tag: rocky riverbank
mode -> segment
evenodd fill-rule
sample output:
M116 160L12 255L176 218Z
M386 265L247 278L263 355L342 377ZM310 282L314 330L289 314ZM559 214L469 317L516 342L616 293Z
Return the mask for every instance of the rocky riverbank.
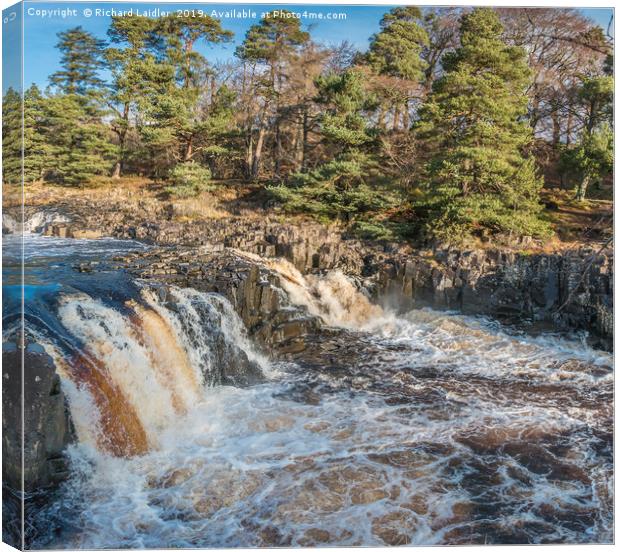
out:
M96 260L74 267L84 273L105 269L124 270L149 283L164 300L169 297L167 287L172 285L221 294L230 301L254 341L274 358L300 360L306 365L336 366L341 358L357 358L356 348L346 346L345 331L328 329L315 314L291 305L281 293L283 275L271 269L265 259L285 258L302 274L339 270L353 278L373 301L400 312L423 306L486 315L521 325L528 323L567 332L586 331L590 345L610 351L613 345L613 253L606 249L583 248L551 254L530 254L498 249L417 251L406 245L368 242L347 238L340 229L311 223L299 226L266 219L232 217L219 220L180 223L167 219L163 211L157 223L140 220L136 211L95 210L63 206L51 210L26 209L26 230L56 237L95 238L103 236L140 240L157 246L148 251L117 258L112 266L102 267ZM25 476L27 490L52 485L63 479L66 470L61 452L72 436L62 393L52 391L58 387L52 361L45 355L28 350L25 359L36 369L27 371L35 380L27 382L27 400L33 415L27 426L26 453L29 469ZM256 381L257 373L246 358L238 360L239 371L222 371L220 381L243 385ZM18 450L5 440L5 480L18 486L20 475ZM4 355L9 389L16 380L19 351L7 350ZM9 215L2 220L4 233L19 230ZM6 411L4 421L13 419Z
M59 237L92 238L108 236L124 239L136 239L151 244L179 247L206 247L212 250L231 248L269 258L284 257L304 274L339 269L348 275L361 278L376 300L398 310L405 310L422 306L486 315L510 322L541 324L559 331L586 332L591 345L611 351L613 336L613 250L596 244L549 253L526 252L508 248L468 250L445 248L421 251L404 244L372 242L349 238L341 229L310 222L285 223L268 218L232 216L228 218L179 222L175 220L173 207L159 204L129 205L111 202L102 209L83 200L75 204L60 204L42 210L36 207L26 207L26 226L28 230ZM4 231L15 231L10 209L3 222Z
M205 234L137 250L65 265L71 279L76 276L97 281L99 274L121 275L127 282L139 282L139 293L119 295L119 306L140 313L151 305L149 297L168 312L181 313L188 306L179 300L179 287L224 296L262 352L277 360L293 360L307 375L327 370L331 378L351 380L351 386L366 384L355 379L373 371L367 365L368 358L379 358L387 353L384 345L344 328L363 328L363 324L334 328L327 318L309 306L314 295L328 283L332 295L323 296L323 306L330 304L329 297L341 299L349 320L356 320L358 306L362 319L372 319L376 308L369 300L402 311L421 306L484 314L522 324L525 319L566 330L588 330L590 342L599 347L611 348L613 258L610 252L583 249L551 255L517 253L506 250L452 250L416 251L404 245L371 243L347 238L336 230L315 225L300 226L265 220L230 219L205 225ZM53 362L34 342L24 352L28 365L26 387L27 414L25 452L29 469L25 475L27 491L54 487L68 474L64 449L74 438L73 425ZM219 335L215 323L207 341L218 373L211 373L213 384L244 386L264 381L256 363L243 352L231 351L230 342ZM49 235L77 235L85 230L65 211L40 211L31 215L29 229ZM20 481L19 435L6 426L4 435L11 439L5 457L5 482L19 489ZM10 342L4 346L4 373L14 397L18 397L20 351ZM19 428L15 399L5 401L5 423ZM330 274L346 273L347 278L330 279ZM347 288L356 304L346 303ZM305 388L304 401L313 401ZM351 376L352 365L356 371L356 378ZM389 389L398 394L398 386ZM304 297L294 297L298 290Z

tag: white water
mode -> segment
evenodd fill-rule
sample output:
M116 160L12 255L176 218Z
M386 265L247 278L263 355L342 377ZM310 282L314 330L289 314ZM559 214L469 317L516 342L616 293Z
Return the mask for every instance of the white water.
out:
M223 297L213 294L204 294L188 289L171 290L174 310L165 307L153 292L143 291L146 307L135 301L126 301L124 313L84 294L71 294L61 298L58 313L59 321L82 344L79 353L66 357L44 336L37 336L55 360L66 386L72 412L81 442L97 445L102 451L122 455L145 452L159 447L162 433L180 418L188 416L204 400L206 388L216 381L215 335L220 335L231 351L240 351L259 365L268 366L267 361L255 351L246 334L242 323L232 308ZM231 355L231 360L241 357Z
M90 298L71 296L64 300L59 314L64 325L86 344L87 354L97 357L138 418L149 445L142 455L112 456L84 424L78 430L81 442L70 450L76 473L65 489L60 509L40 513L44 520L71 519L60 536L41 540L42 546L63 548L192 547L424 544L502 542L609 542L612 537L612 458L605 446L612 428L612 356L560 338L511 335L486 320L420 310L399 318L372 305L347 278L337 273L321 278L305 278L284 262L264 261L280 274L281 286L291 301L333 325L353 330L337 340L342 347L353 345L358 356L340 358L337 368L280 367L266 383L243 389L209 384L218 372L213 336L219 329L230 347L238 347L269 372L269 363L255 352L231 306L220 296L189 290L172 290L165 305L154 293L145 292L146 307L131 303L124 314ZM74 419L92 419L93 402L86 385L64 374L72 383L68 393Z
M24 220L22 225L21 220L17 220L6 213L2 215L2 227L4 231L15 234L28 233L34 233L43 231L49 225L55 223L63 223L70 222L70 219L64 215L58 213L46 211L39 211L30 216L28 219Z
M310 314L320 317L326 325L335 327L358 330L371 330L393 321L394 317L391 313L385 312L377 305L372 304L364 292L356 287L353 281L338 270L332 271L323 276L309 275L305 276L286 259L264 259L256 255L239 251L235 251L240 257L248 258L263 265L278 274L281 288L285 293L287 300L294 305L304 307Z

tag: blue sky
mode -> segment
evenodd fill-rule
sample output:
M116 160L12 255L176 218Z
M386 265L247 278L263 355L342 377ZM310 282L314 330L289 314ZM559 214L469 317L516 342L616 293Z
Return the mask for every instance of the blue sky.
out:
M44 88L47 84L49 75L59 68L59 52L55 47L58 32L80 25L100 38L105 38L110 21L110 16L96 14L95 9L142 10L157 8L170 11L181 9L202 9L209 14L212 10L221 11L232 10L254 12L256 17L234 17L222 18L222 26L235 33L234 42L224 45L201 45L197 47L211 62L228 59L233 55L236 45L242 41L248 28L259 20L262 12L267 12L273 9L286 9L303 14L323 13L323 20L301 18L302 27L310 31L315 40L327 45L335 45L347 40L361 50L367 47L369 37L379 29L379 22L383 14L391 9L390 5L371 6L333 5L227 4L174 4L118 2L26 2L24 4L24 85L35 83ZM611 8L590 8L580 10L587 16L605 28L612 12ZM346 20L325 19L327 13L346 13ZM16 83L14 78L3 78L3 89ZM17 73L13 64L7 63L5 58L6 77L8 72ZM84 16L84 9L93 11L90 17ZM64 13L52 10L72 10ZM40 12L46 10L45 16Z

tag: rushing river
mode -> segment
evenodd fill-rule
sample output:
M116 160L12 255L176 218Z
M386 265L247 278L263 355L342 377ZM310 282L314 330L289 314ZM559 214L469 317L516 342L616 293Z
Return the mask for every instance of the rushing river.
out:
M77 273L71 266L80 259L107 258L142 245L112 240L81 241L26 237L26 315L32 334L55 359L76 427L78 443L70 447L72 476L28 521L35 530L33 546L47 548L210 547L510 543L607 543L613 540L613 379L611 354L588 348L583 341L547 334L528 336L486 319L421 309L398 316L371 305L339 273L305 279L284 263L264 262L283 275L282 290L294 304L322 316L327 324L343 327L342 350L353 345L362 361L349 362L345 354L330 366L271 362L254 348L234 311L223 297L182 289L172 290L173 307L120 271L106 270L90 274ZM258 366L266 378L262 383L243 388L213 383L222 356L214 355L214 334L221 335L232 360L243 357ZM5 297L17 301L17 262L9 263L17 242L5 240Z

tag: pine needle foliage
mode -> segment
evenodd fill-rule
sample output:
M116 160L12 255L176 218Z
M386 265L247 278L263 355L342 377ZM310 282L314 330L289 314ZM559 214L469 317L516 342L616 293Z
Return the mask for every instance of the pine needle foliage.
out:
M526 119L527 109L526 89L531 78L523 49L505 44L502 39L502 26L496 13L491 8L476 8L461 17L460 47L443 57L444 75L435 82L431 93L420 111L420 118L415 130L421 145L421 153L427 160L423 168L423 199L416 201L416 210L424 219L427 233L442 240L464 235L500 233L541 236L549 233L547 225L540 217L539 194L543 181L537 174L534 160L525 153L533 138L532 131Z
M319 77L316 81L318 92L316 101L325 108L320 129L323 144L336 153L332 159L305 173L301 172L293 174L288 185L270 187L269 189L283 204L285 211L295 213L308 213L323 221L337 220L350 222L361 216L389 207L393 199L385 182L379 177L374 145L376 136L375 131L363 114L374 106L374 99L364 87L363 74L351 68L341 74L333 74Z

